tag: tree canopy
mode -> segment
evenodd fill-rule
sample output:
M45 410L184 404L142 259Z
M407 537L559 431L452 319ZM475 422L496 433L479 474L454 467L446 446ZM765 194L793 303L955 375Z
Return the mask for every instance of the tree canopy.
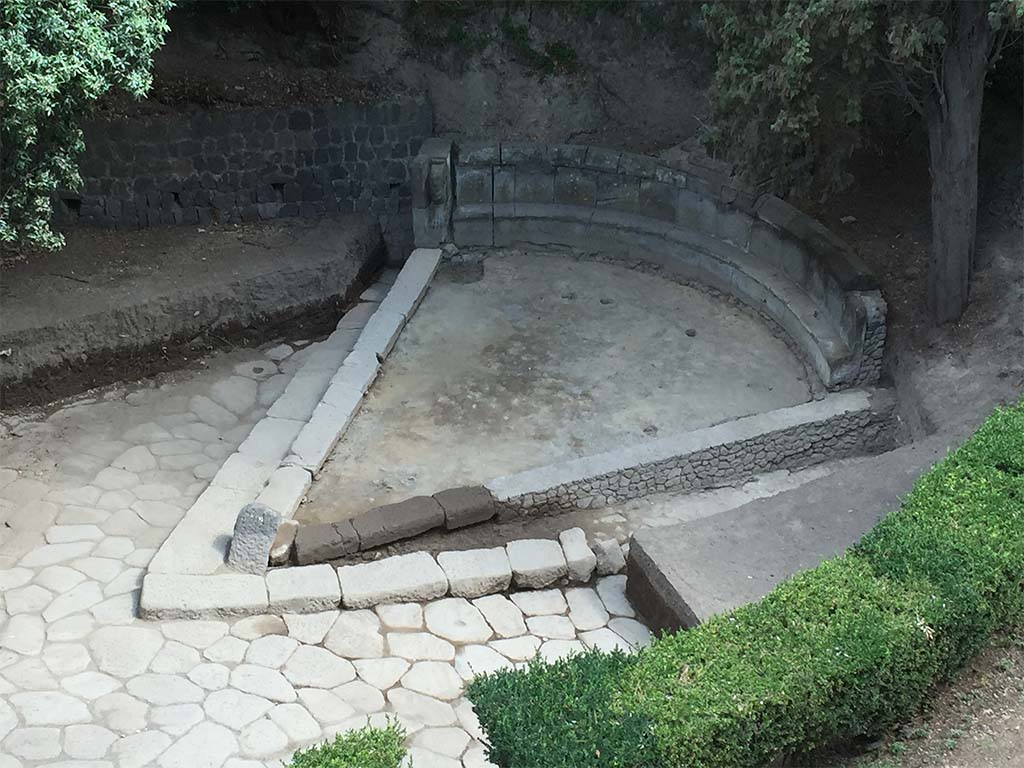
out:
M712 96L716 129L713 138L740 166L750 180L784 193L813 187L832 191L849 183L844 164L860 141L865 99L873 93L893 93L922 118L928 131L932 184L932 259L929 271L929 302L937 321L958 319L965 303L973 256L977 184L977 148L985 74L998 60L1012 29L1019 29L1024 12L1024 0L768 0L751 4L719 0L705 4L704 17L709 35L719 47Z
M172 0L3 0L0 4L0 245L29 244L51 248L59 247L64 239L50 228L51 196L55 189L75 190L81 183L76 160L84 147L81 123L97 99L112 88L121 88L137 97L146 93L151 84L151 55L161 45L168 28L165 18Z

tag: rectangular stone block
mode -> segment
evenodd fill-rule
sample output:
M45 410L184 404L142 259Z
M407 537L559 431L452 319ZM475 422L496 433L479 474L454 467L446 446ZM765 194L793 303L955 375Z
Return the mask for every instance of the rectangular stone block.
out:
M509 587L512 577L512 570L504 548L498 548L443 552L438 554L437 560L448 580L450 594L457 597L474 598L505 591Z
M514 166L506 167L494 167L493 172L493 199L495 204L502 203L513 203L515 199L515 178L516 170Z
M585 532L580 528L574 528L560 532L559 539L567 564L568 575L571 581L583 583L589 581L597 564L597 557L588 545Z
M266 579L269 601L269 612L275 614L287 613L291 614L312 613L339 609L341 600L341 595L336 569L326 564L314 565L289 567L272 570L267 573Z
M303 422L297 420L277 418L268 416L258 421L248 436L239 446L238 453L248 456L259 461L271 464L278 464L288 452L294 440L303 426Z
M674 186L657 181L641 180L639 190L639 206L644 215L672 223L675 219L678 191Z
M443 510L438 502L431 497L425 496L416 496L401 502L374 508L354 517L351 521L360 539L360 549L368 549L415 536L437 527L444 525L445 519Z
M295 537L296 561L301 565L326 562L359 551L359 537L349 520L327 524L301 525Z
M482 486L470 486L448 489L432 495L443 509L445 526L448 530L452 530L491 519L496 514L496 507L493 498L488 490Z
M379 311L401 313L407 320L415 312L429 288L430 283L441 262L441 249L418 248L410 254L382 303Z
M501 144L501 165L513 165L527 167L541 168L550 165L550 156L547 145L535 143L506 143Z
M506 551L513 573L516 586L529 589L539 589L550 585L567 575L567 567L562 548L557 541L542 539L525 539L509 542L506 546Z
M587 149L586 145L564 144L554 144L549 146L549 154L551 163L556 166L580 167L586 159Z
M556 203L589 207L595 206L597 196L597 181L595 173L575 168L557 168L554 185L554 199Z
M269 601L264 577L259 575L241 574L193 575L159 574L150 572L145 578L140 601L140 613L143 618L159 620L178 619L196 620L201 619L228 618L261 614L267 611Z
M649 179L653 179L657 177L658 173L662 166L657 159L648 156L629 153L623 153L619 159L618 172L623 174L632 175L642 178Z
M617 151L595 147L589 147L583 166L589 168L600 171L613 172L617 172L621 153Z
M276 467L276 463L271 464L237 452L228 457L211 481L210 486L237 490L247 493L254 499L269 479Z
M285 520L291 519L311 485L312 475L308 470L298 466L281 466L275 470L270 479L256 500L274 510Z
M469 166L458 166L455 171L456 185L455 205L466 204L472 204L489 203L493 201L493 182L491 165L481 167Z
M370 319L364 328L359 340L354 347L352 354L358 356L360 352L375 354L381 362L387 357L397 340L406 321L405 315L391 311L382 311L378 310Z
M185 516L171 532L149 565L149 573L182 574L211 574L217 571L225 562L233 528L238 512L255 495L248 492L211 486L206 489L190 507Z
M291 447L291 452L286 460L288 465L299 467L314 475L320 470L333 450L340 437L347 429L358 410L358 404L362 397L360 393L352 393L354 401L349 408L340 408L322 401L316 408L309 421L302 429Z
M554 174L549 171L532 171L517 167L515 178L515 189L514 198L517 203L549 203L554 202Z
M339 567L338 574L344 607L351 609L369 608L379 604L429 600L443 596L448 591L448 582L443 570L427 552L417 552L368 563Z
M474 142L460 142L457 146L457 162L466 165L496 165L501 162L500 158L501 144L496 142Z
M267 416L304 421L308 420L327 387L334 372L328 369L302 367L294 376L285 389L268 411Z
M639 212L639 180L634 177L607 174L598 175L597 202L598 207L609 208L630 212Z
M366 324L378 307L378 303L374 302L360 302L342 317L337 326L337 330L361 330Z

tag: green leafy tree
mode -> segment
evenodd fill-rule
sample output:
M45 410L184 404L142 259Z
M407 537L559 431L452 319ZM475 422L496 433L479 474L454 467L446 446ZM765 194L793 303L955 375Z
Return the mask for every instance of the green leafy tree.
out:
M0 245L29 244L58 249L64 238L50 229L51 195L55 189L76 189L82 184L76 161L84 146L81 123L96 100L114 86L139 97L146 93L151 83L151 58L168 29L165 18L173 0L0 0Z
M865 97L885 91L899 97L922 119L927 132L931 178L932 233L928 280L928 305L937 323L958 320L966 305L974 255L977 203L978 147L985 78L1024 18L1024 0L761 0L749 4L718 0L703 6L708 33L719 46L712 98L716 117L715 141L720 143L753 181L770 183L777 191L814 187L830 189L847 183L843 165L859 142Z

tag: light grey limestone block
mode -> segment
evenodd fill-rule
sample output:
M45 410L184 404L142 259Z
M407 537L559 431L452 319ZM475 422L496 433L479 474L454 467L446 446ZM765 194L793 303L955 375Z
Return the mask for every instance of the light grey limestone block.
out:
M603 576L618 573L625 568L625 559L620 545L614 539L596 539L592 546L597 558L596 570L598 574Z
M576 582L588 582L597 564L597 557L587 544L585 532L579 528L573 528L561 532L558 537L562 546L567 565L569 580Z
M337 573L332 566L326 564L281 568L270 571L266 578L269 600L269 611L274 614L283 613L297 614L306 613L314 613L339 608L341 599L340 588Z
M264 577L252 574L183 575L149 573L144 581L140 605L140 614L143 618L156 619L200 619L247 616L265 613L268 606L267 588Z
M272 509L285 520L291 519L303 499L311 484L312 477L309 471L299 466L280 466L275 470L266 486L255 501L264 504Z
M437 559L449 582L449 590L452 596L474 598L504 591L510 586L512 575L511 567L504 548L498 548L443 552L438 554Z
M270 551L281 520L274 510L263 504L253 502L243 506L236 519L228 560L228 565L231 569L241 573L265 574L269 561Z
M286 564L290 558L299 525L298 521L293 519L289 520L284 520L279 527L270 551L270 564L278 566Z
M346 608L367 608L381 603L421 601L443 596L448 591L448 581L443 571L429 554L424 551L386 558L378 561L337 568L342 594L342 602Z
M542 539L526 539L511 541L505 546L516 585L525 588L544 588L567 575L567 566L562 549L557 541Z

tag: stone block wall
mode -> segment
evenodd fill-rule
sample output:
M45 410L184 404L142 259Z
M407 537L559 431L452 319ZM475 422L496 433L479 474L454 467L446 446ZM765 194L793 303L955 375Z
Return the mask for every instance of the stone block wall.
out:
M331 103L283 108L210 111L89 124L85 130L86 150L80 162L84 185L80 194L58 193L54 209L59 225L80 223L119 228L135 228L160 225L250 221L292 216L316 216L330 212L368 212L379 217L390 246L412 246L410 165L424 140L433 134L432 108L426 100L407 99L373 105Z
M897 423L894 415L895 399L887 390L852 390L818 401L743 418L712 427L602 454L535 469L490 481L486 486L498 501L500 517L566 512L581 508L598 508L664 492L685 493L738 484L757 475L781 469L794 470L828 461L890 450L897 444Z
M885 305L874 277L852 249L817 222L775 196L756 194L738 181L730 165L694 154L670 165L655 158L596 147L521 143L458 143L434 139L423 147L413 166L413 213L417 244L431 246L448 241L462 247L555 246L640 259L660 265L668 273L730 293L775 320L802 350L827 387L835 389L878 382L885 337Z

